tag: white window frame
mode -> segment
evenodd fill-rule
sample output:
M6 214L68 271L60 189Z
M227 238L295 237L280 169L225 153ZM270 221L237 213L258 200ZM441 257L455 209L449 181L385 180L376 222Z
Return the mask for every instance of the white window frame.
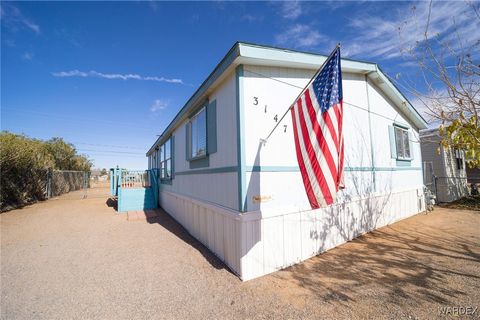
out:
M160 163L159 161L160 179L163 180L172 180L172 176L173 174L172 170L173 166L172 161L173 158L172 153L173 155L172 137L171 137L165 141L161 146L159 150L160 152ZM168 158L167 157L166 147L168 142L169 144L169 148L170 150ZM168 171L168 168L171 175L167 175ZM167 169L168 165L169 163L169 168L168 167Z
M207 142L208 139L207 134L207 112L206 107L202 107L193 117L191 117L188 125L189 125L188 149L189 153L189 160L193 160L203 158L207 156L207 147L208 149ZM205 144L203 153L199 154L198 155L198 151L202 149L200 148L199 150L198 145L198 133L196 138L197 142L197 150L193 150L193 138L194 140L193 123L198 119L199 115L203 112L204 112L205 117L204 115L205 126L204 124L205 132Z
M411 145L409 141L410 137L409 130L405 128L395 125L393 126L394 130L394 134L396 151L396 156L398 160L405 160L409 161L412 160L412 154ZM400 131L402 135L402 140L398 141L397 131ZM405 155L406 151L405 141L407 144L408 152L408 156Z

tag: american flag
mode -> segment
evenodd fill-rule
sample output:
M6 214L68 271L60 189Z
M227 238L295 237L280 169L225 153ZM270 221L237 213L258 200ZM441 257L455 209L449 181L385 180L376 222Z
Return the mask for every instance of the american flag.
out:
M342 81L340 55L340 47L338 45L308 86L291 107L291 112L297 158L307 195L313 210L334 203L339 188L343 186L344 142L342 128L343 111L342 100Z

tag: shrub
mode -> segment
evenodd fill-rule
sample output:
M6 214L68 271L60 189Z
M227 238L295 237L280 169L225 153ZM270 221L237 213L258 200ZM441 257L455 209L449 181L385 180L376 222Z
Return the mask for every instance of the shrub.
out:
M45 185L47 181L48 170L70 170L89 171L92 165L91 161L84 156L78 154L73 145L65 142L62 138L56 138L46 141L30 138L24 135L15 134L4 131L0 133L0 210L3 211L7 208L12 207L17 207L37 200L41 200L45 199Z

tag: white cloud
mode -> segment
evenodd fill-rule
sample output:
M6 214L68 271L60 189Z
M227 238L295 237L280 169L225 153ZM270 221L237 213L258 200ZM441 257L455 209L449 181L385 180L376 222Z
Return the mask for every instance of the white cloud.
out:
M352 28L351 36L344 40L343 47L345 55L365 57L381 57L385 59L397 58L402 55L402 49L414 48L424 40L424 33L426 28L430 2L417 2L415 5L409 4L396 9L391 15L357 15L348 27ZM463 43L471 45L480 39L478 31L480 27L479 18L473 17L474 13L467 2L453 1L433 1L428 32L430 38L452 39L458 35L454 31L454 23Z
M164 110L169 105L169 101L161 99L157 99L155 100L154 100L150 108L151 113L152 112L156 112L162 110Z
M308 48L317 47L321 43L328 41L328 38L317 31L313 29L309 26L304 24L297 24L290 27L283 32L275 36L275 41L277 44L295 48Z
M20 10L16 7L6 2L2 1L0 8L0 15L1 19L5 26L13 30L17 30L21 28L28 29L32 31L37 34L41 33L39 25L24 16Z
M281 13L282 17L286 19L293 20L297 19L302 13L302 6L300 1L283 1L281 5Z
M185 84L182 79L160 77L156 76L144 76L136 74L132 74L102 73L94 70L87 72L76 70L69 71L51 72L54 77L94 77L115 80L115 79L126 80L138 80L149 81L164 82L176 84Z
M25 52L21 57L23 58L21 59L28 60L32 60L34 56L35 55L31 52Z

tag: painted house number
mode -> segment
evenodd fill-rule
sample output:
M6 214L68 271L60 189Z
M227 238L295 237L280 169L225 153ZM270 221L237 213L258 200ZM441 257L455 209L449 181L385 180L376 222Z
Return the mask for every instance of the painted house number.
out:
M253 98L253 105L256 106L259 104L259 98L255 96ZM278 114L276 114L273 119L274 119L275 122L278 122ZM265 105L264 108L264 113L267 113L267 105ZM287 125L282 126L284 127L284 131L285 133L287 129Z

